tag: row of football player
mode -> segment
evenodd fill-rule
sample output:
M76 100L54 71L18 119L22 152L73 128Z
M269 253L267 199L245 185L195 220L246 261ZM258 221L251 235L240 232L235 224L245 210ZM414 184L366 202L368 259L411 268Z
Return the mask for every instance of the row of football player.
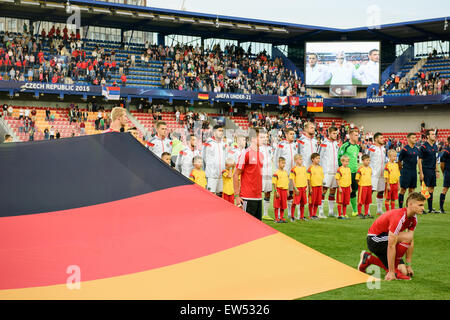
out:
M305 167L309 168L311 164L311 155L317 152L320 156L320 164L324 171L325 177L323 184L324 188L322 204L319 208L319 216L323 217L323 203L328 189L330 189L330 194L328 199L330 214L333 214L337 184L334 177L340 164L338 158L345 154L350 156L350 165L354 189L352 193L352 202L353 214L357 214L356 193L357 185L354 178L358 169L361 156L361 148L358 144L358 129L350 129L349 140L342 145L337 139L338 130L333 127L329 128L327 138L319 144L314 137L315 127L314 123L306 123L303 135L295 139L295 131L288 128L285 133L286 139L281 141L274 150L265 143L260 147L264 160L263 173L264 185L271 185L270 181L272 176L272 162L277 163L279 158L283 157L286 161L286 171L290 172L295 162L294 157L296 153L302 155ZM204 143L201 151L197 147L197 140L196 136L191 136L188 145L171 159L175 168L187 177L191 174L193 167L192 159L196 156L201 156L207 180L207 189L221 195L223 186L222 176L226 160L230 157L236 164L240 154L245 150L246 140L245 135L238 135L235 144L230 148L223 140L224 129L220 125L213 128L213 136ZM434 190L436 177L429 177L430 169L436 171L437 155L437 148L435 144L435 133L430 131L427 135L428 141L424 143L425 147L418 149L415 145L417 138L413 133L408 136L408 145L400 153L399 157L400 163L405 162L403 172L408 181L401 186L400 193L399 206L403 206L403 196L408 188L410 192L417 187L417 176L416 168L418 162L421 180L425 182L431 196ZM370 166L372 170L372 189L377 192L377 213L382 213L386 184L383 175L386 168L386 157L385 140L381 132L374 135L374 144L366 151L370 158ZM166 136L165 124L160 122L157 126L157 133L148 143L149 148L160 157L164 151L172 154L171 141ZM448 187L444 180L444 196ZM289 206L292 202L292 196L288 196ZM416 176L416 181L412 181L411 176ZM265 203L265 212L267 212L267 203ZM433 211L431 204L428 210ZM265 199L269 198L270 194Z

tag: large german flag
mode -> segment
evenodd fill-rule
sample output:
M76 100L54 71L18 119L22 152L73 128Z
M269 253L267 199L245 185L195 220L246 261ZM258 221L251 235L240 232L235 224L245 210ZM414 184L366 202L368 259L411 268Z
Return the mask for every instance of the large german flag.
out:
M168 167L128 133L108 133L58 140L5 144L0 146L0 161L3 171L0 183L0 299L291 299L366 281L368 276L299 243L257 220L240 209L202 189L174 170Z

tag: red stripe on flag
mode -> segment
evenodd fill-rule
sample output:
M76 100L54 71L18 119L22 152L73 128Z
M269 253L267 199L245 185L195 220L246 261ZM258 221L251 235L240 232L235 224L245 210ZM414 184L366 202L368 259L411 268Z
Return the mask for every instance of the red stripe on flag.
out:
M0 219L1 236L0 247L0 290L7 289L65 284L68 276L66 272L68 266L76 265L80 268L82 281L89 281L145 271L187 261L228 249L278 232L245 213L239 208L211 194L206 190L193 184L163 190L108 203L55 212L3 218Z

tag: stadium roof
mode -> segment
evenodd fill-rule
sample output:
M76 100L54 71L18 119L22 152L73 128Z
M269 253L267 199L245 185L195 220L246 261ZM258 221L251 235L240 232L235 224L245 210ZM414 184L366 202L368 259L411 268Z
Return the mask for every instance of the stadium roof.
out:
M356 40L383 40L398 44L410 44L423 41L438 40L446 41L450 40L450 31L444 25L449 17L382 25L376 28L365 27L346 29L341 29L271 21L191 12L104 2L103 1L71 0L70 4L79 6L81 15L81 25L97 26L115 28L126 30L137 30L167 34L175 34L195 36L206 38L220 38L237 40L241 42L249 41L291 45L305 41ZM69 15L66 11L66 0L0 0L2 7L0 16L36 20L44 20L65 23Z

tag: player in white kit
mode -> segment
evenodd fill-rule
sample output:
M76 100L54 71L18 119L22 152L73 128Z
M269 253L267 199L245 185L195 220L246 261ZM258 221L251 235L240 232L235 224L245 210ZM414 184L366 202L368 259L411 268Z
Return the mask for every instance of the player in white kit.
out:
M275 151L275 154L273 159L274 163L278 163L278 158L283 157L286 161L284 171L289 172L295 165L294 157L298 152L298 143L295 139L295 132L293 128L286 128L285 133L286 139L281 141L278 145ZM289 187L289 193L287 201L287 207L290 208L292 204L293 196L293 186L290 182Z
M352 85L352 79L360 76L356 72L355 66L351 63L346 61L344 52L338 52L336 58L336 62L330 65L329 70L332 75L330 85Z
M261 140L261 145L259 150L263 155L263 167L262 180L263 178L262 186L262 190L264 194L263 205L263 215L262 220L274 220L268 215L268 211L270 206L270 198L272 190L272 178L273 170L272 165L273 153L273 149L268 143L268 136L266 132L260 133L259 136Z
M304 163L304 165L307 169L312 165L311 158L312 154L317 152L318 146L317 140L315 137L315 126L312 122L307 122L304 126L303 134L299 138L297 141L298 145L298 153L302 155Z
M238 159L241 154L245 151L246 147L246 136L244 132L242 131L238 131L236 135L236 142L237 146L232 148L229 148L227 152L228 158L232 158L233 159L235 164L238 163Z
M367 84L367 85L375 83L379 84L379 50L375 49L370 50L368 55L369 59L368 63L361 65L356 71L358 81L359 79L363 84Z
M370 157L370 166L372 169L372 191L377 191L377 197L376 201L377 207L377 214L382 214L383 212L384 195L385 187L384 171L385 167L386 153L384 136L378 132L374 136L374 144L368 150L368 154Z
M337 187L338 187L335 177L338 167L339 169L338 161L338 157L339 143L337 138L338 136L338 129L335 127L329 127L328 130L328 138L325 138L323 142L319 145L318 152L320 156L320 164L323 169L324 173L324 180L322 196L322 203L319 207L319 217L326 218L323 211L324 199L329 188L330 190L328 201L329 211L328 216L335 216L334 213L335 196Z
M225 160L227 156L227 144L223 141L224 131L222 125L216 125L213 129L213 136L210 138L203 144L202 155L207 182L207 188L210 192L214 193L219 196L222 197L223 182L222 177L222 172L225 168Z
M175 168L185 176L189 178L189 176L192 171L193 167L193 158L196 156L201 156L201 151L197 147L197 137L192 133L189 137L189 145L182 150L180 152L177 158Z
M306 85L324 85L325 83L331 76L330 72L328 70L328 66L318 63L318 55L315 53L308 53L308 62L306 68L305 74L306 78Z

